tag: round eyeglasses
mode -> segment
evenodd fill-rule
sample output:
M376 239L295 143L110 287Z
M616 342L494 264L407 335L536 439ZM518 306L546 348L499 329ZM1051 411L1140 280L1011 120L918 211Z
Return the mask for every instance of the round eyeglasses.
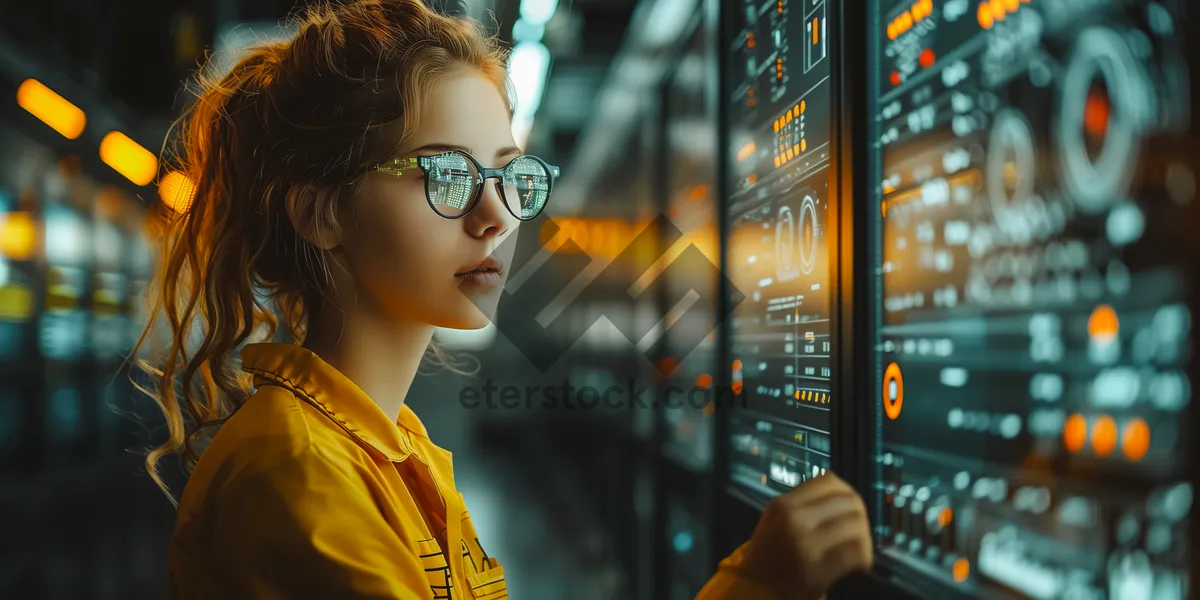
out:
M537 157L529 155L519 155L502 168L484 169L472 155L459 151L448 151L435 155L393 159L374 166L372 170L400 176L414 168L420 168L425 175L425 191L428 202L436 213L447 219L462 218L474 208L483 194L483 184L488 179L500 179L497 188L506 207L513 216L525 222L537 217L545 207L560 169Z

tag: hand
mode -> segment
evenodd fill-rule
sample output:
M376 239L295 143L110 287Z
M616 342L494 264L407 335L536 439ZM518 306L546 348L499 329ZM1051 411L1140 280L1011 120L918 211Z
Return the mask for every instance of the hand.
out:
M852 572L870 570L874 560L872 540L865 505L855 490L834 474L828 473L804 483L776 498L766 507L748 545L742 568L744 575L778 591L782 599L817 600L837 581Z

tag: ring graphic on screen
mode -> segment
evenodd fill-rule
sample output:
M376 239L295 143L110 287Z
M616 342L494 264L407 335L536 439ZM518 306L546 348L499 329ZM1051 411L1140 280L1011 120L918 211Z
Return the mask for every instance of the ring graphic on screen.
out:
M1138 138L1154 107L1154 89L1147 80L1124 38L1110 29L1097 28L1081 33L1063 79L1058 130L1061 164L1066 185L1079 208L1086 214L1097 214L1108 208L1111 203L1127 192L1132 179L1132 166L1137 164Z
M904 395L902 374L900 368L897 363L891 362L886 369L883 380L883 404L885 412L890 419L895 420L900 416L903 404Z
M1036 152L1031 130L1024 116L1016 110L1004 109L997 113L988 144L985 178L988 195L996 224L1006 234L1013 237L1023 236L1027 239L1031 230L1040 229L1034 226L1037 212L1031 202L1034 190Z
M811 274L815 265L817 249L817 217L814 197L806 195L801 205L800 213L799 238L797 242L799 248L800 268L805 275Z
M789 206L784 206L779 209L776 222L775 236L776 277L779 282L795 279L799 274L795 259L795 239L796 225L792 210Z

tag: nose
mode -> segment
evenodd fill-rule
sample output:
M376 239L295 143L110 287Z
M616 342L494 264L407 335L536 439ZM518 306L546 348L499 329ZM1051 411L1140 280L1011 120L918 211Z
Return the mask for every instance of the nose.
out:
M483 192L478 204L464 219L464 226L468 234L475 238L502 237L514 226L517 221L506 208L500 189L501 182L497 179L486 179L483 184Z

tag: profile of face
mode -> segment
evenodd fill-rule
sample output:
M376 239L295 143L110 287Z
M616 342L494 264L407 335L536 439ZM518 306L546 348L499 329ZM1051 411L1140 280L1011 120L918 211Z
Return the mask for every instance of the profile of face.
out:
M386 317L456 329L478 329L487 326L494 315L509 271L520 221L505 205L497 179L486 180L479 201L469 213L451 220L437 213L426 198L426 173L416 167L399 174L369 172L360 193L348 203L352 224L343 230L341 259L353 280L357 302L369 302ZM472 156L483 169L502 168L521 153L513 141L508 108L497 86L480 71L465 67L436 81L420 108L420 122L412 137L397 151L396 158L434 156L455 148Z

